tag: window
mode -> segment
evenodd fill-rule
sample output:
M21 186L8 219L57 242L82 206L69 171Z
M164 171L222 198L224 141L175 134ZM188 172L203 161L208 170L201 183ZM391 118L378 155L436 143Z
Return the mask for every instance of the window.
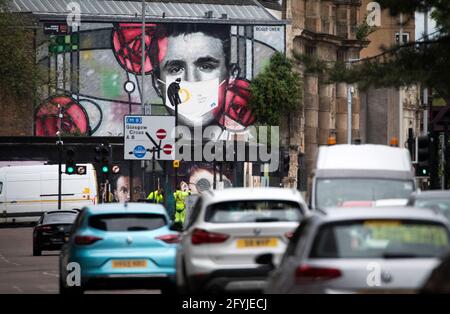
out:
M426 221L417 221L382 219L380 220L373 220L351 221L327 224L321 227L315 239L310 255L313 258L422 258L439 257L448 251L449 241L449 233L445 226L440 224Z
M402 44L405 44L409 42L409 38L410 34L408 32L404 32L402 33L403 41L402 39ZM396 44L399 44L399 37L400 35L398 31L395 35L395 40Z
M302 216L301 206L297 203L288 201L272 200L243 200L241 201L233 201L214 204L208 207L205 217L205 221L213 223L236 223L259 222L273 222L286 221L299 222Z
M91 216L89 219L89 226L96 229L105 231L118 232L147 231L158 229L166 225L167 223L165 217L161 215L155 214L108 214Z
M52 214L47 214L43 216L43 223L48 224L73 224L77 216L77 214L73 213L50 213Z
M317 179L316 192L317 207L322 209L332 207L344 207L348 206L349 202L358 201L373 201L385 199L403 198L407 199L414 189L414 184L412 180L373 179L347 178L334 178L330 179Z
M188 228L193 225L193 224L197 219L200 213L202 206L202 199L203 198L199 197L198 198L194 205L192 209L191 215L190 215L188 224L187 224L186 228Z

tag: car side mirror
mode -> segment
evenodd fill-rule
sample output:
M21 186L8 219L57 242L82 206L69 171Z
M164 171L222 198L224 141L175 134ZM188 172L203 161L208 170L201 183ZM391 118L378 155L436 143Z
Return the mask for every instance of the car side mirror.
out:
M263 266L269 266L272 270L274 267L273 261L273 257L274 257L272 253L266 253L264 254L258 255L255 259L255 263L260 265Z

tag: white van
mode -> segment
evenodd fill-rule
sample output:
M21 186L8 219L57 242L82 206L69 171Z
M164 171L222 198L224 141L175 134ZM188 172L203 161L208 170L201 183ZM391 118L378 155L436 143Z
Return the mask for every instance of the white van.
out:
M33 165L31 166L18 166L4 167L0 168L0 223L10 223L33 222L37 221L43 212L58 209L58 165ZM96 175L96 171L92 164L84 164L87 168L86 175L67 175L63 173L62 178L62 196L61 209L70 209L79 208L98 203L98 192ZM65 165L62 165L62 171L65 172Z
M412 192L416 190L414 174L408 149L381 145L366 144L362 145L345 145L323 146L319 148L316 166L313 175L311 191L309 199L311 209L336 207L364 206L374 206L378 200L397 199L407 199Z

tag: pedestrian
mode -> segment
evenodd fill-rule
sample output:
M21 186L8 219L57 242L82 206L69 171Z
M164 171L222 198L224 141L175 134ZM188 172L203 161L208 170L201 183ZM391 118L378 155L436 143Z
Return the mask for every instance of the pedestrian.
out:
M186 215L186 199L191 193L187 188L188 185L184 182L182 181L179 186L179 187L173 194L175 201L175 214L174 225L180 229L182 229L182 227L185 221Z
M147 200L151 200L154 203L162 204L164 201L164 189L163 189L159 187L158 189L148 194L150 195L147 196Z

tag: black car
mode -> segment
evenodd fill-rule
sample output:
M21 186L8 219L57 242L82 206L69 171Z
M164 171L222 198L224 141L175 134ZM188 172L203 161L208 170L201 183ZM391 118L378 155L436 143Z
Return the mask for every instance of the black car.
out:
M43 250L59 250L65 242L65 238L68 237L72 226L79 212L78 210L58 210L56 211L49 211L44 213L35 227L33 233L33 256L40 256Z

